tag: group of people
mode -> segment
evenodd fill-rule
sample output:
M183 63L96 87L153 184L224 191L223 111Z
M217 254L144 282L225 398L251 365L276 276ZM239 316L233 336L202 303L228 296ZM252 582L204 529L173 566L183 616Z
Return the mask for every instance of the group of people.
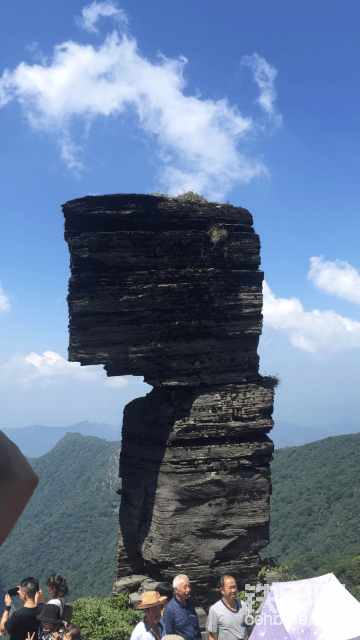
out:
M71 615L71 607L64 601L69 592L66 580L59 574L52 574L47 581L47 589L51 597L47 603L37 580L31 577L23 579L19 586L8 593L5 597L5 609L0 622L0 632L2 636L9 634L11 640L84 640L79 627L70 623ZM177 575L172 584L163 582L156 586L156 590L143 593L139 604L134 607L144 612L144 619L136 625L129 640L202 640L197 612L191 597L191 588L189 580L186 575ZM208 640L240 640L248 638L247 629L248 608L246 603L236 598L237 590L236 580L231 575L223 575L220 581L221 598L210 608L207 623ZM12 603L10 594L19 596L24 606L10 614Z
M172 586L167 583L161 583L157 586L155 591L149 591L142 594L142 601L135 608L144 611L144 618L133 630L130 640L173 640L181 638L185 640L201 640L201 634L198 616L191 598L191 587L188 577L184 575L178 575L174 580ZM236 597L237 591L237 584L233 576L225 575L220 578L220 588L221 598L210 608L207 621L208 640L238 640L248 638L248 622L249 614L247 604Z
M79 627L66 621L67 617L66 610L65 598L69 591L66 581L60 574L52 574L47 581L47 589L51 597L47 603L37 580L32 577L26 578L13 590L23 603L23 608L15 610L10 614L12 607L11 595L8 593L5 597L5 609L0 622L0 636L10 635L10 640L84 640Z

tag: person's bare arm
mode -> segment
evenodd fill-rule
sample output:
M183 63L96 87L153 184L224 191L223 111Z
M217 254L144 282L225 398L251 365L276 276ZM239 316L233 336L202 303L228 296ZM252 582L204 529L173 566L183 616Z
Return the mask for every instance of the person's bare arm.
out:
M16 523L32 495L39 481L38 477L33 470L17 446L0 430L0 546L1 546Z
M5 623L9 618L9 611L6 610L5 609L0 622L0 632L1 636L3 636L7 635L7 632L4 625ZM11 604L11 598L7 593L5 596L5 606L10 608Z
M217 635L214 633L208 632L208 640L217 640Z

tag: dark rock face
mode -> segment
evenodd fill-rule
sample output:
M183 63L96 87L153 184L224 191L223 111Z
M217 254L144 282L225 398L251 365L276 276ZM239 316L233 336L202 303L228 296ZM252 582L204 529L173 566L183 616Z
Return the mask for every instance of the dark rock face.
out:
M262 284L263 274L258 269L260 244L252 226L252 217L245 209L194 200L190 202L162 197L120 194L112 196L88 197L69 202L63 208L66 222L65 236L70 248L72 274L69 285L70 340L69 360L89 364L104 364L108 375L142 375L154 388L147 396L133 401L125 408L120 469L122 480L119 555L114 589L122 588L121 578L134 574L160 580L169 580L179 573L186 573L203 602L214 602L218 577L227 572L235 575L240 585L255 579L259 564L258 551L268 543L270 480L269 464L274 446L267 435L272 427L273 389L258 374L257 344L261 332Z

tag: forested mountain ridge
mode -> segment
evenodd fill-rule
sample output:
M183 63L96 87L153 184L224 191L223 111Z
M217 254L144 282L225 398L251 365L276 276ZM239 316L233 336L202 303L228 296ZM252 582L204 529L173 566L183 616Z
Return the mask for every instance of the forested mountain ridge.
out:
M114 574L118 536L118 515L120 499L116 492L120 482L118 472L120 442L110 442L94 437L68 433L50 452L38 458L30 459L30 463L39 477L39 485L11 534L0 549L0 577L6 590L18 584L23 577L31 575L39 579L44 591L47 577L54 572L60 572L67 580L70 588L69 601L85 596L110 596Z
M310 551L316 552L326 556L337 553L345 555L354 551L354 545L360 544L360 433L343 436L336 436L301 446L282 449L275 452L271 467L273 491L270 504L271 521L270 526L270 544L262 552L262 557L275 556L280 562L287 562Z

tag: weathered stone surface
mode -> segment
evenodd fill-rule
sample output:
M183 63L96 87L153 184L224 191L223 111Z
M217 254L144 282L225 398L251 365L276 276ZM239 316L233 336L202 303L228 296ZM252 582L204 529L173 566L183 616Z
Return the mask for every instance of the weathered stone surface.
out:
M133 592L135 593L130 593L129 596L130 602L132 606L133 607L134 607L142 602L142 597L140 593L138 592ZM113 591L116 592L116 591L117 590Z
M159 581L157 580L147 579L142 582L140 589L139 588L140 593L143 593L149 591L155 591Z
M267 380L258 375L257 341L261 332L262 284L263 274L258 270L260 243L252 227L252 217L246 209L197 201L122 194L113 196L87 197L64 204L65 232L71 255L71 277L69 285L70 338L69 359L85 365L103 363L109 375L140 375L155 388L146 396L128 404L124 412L121 459L122 495L120 511L120 537L114 591L138 592L160 580L171 581L177 573L186 573L193 583L195 597L206 606L218 598L218 576L231 572L242 586L255 580L259 564L259 550L268 543L271 442L273 391Z
M202 607L196 607L195 609L199 619L199 625L201 630L206 628L207 617L207 613L205 611ZM207 637L205 635L206 640L207 640Z
M116 592L120 592L129 593L135 589L139 589L142 583L147 580L147 576L143 575L130 575L132 576L127 576L120 579L114 582L114 588Z
M253 577L258 551L268 543L270 479L269 463L273 450L273 444L265 434L271 427L272 390L255 384L208 387L204 385L190 389L182 387L157 387L145 397L133 401L125 407L122 446L120 461L123 489L120 513L123 556L117 571L118 576L144 570L160 579L170 580L181 571L196 581L198 593L203 599L211 597L209 590L216 593L219 574L230 571L248 581Z
M259 270L259 240L252 228L252 216L244 209L205 203L193 205L176 205L172 200L147 196L88 197L68 203L63 207L66 220L65 237L69 244L72 274L69 284L70 341L69 359L84 364L105 364L108 375L128 374L143 375L148 384L180 384L189 385L237 382L241 380L255 380L258 369L257 345L261 329L262 284L263 274ZM229 235L217 243L212 242L211 229L219 225Z

